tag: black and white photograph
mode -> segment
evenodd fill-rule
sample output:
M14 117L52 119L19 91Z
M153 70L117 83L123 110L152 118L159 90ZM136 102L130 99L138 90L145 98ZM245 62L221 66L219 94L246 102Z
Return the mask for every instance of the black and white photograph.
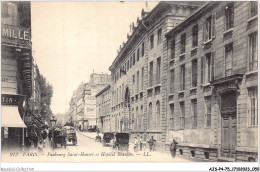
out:
M7 166L1 166L1 171L42 171L51 167L47 165L41 168L30 168L30 164L25 167L25 163L63 163L69 166L61 171L70 170L77 172L77 168L72 169L73 163L91 163L104 163L108 166L112 163L127 163L125 167L121 166L121 170L132 170L131 163L145 163L150 167L143 170L152 170L152 164L165 163L165 170L169 170L188 171L196 170L193 165L197 164L199 171L259 171L258 144L258 1L179 1L1 1L1 162ZM13 163L22 163L21 168ZM203 168L200 163L208 165Z

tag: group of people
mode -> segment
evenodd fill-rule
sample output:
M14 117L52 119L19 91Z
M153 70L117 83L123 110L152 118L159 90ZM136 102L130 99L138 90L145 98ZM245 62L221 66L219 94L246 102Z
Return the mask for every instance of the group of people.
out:
M29 147L33 146L34 148L38 148L39 151L41 151L44 146L45 148L45 141L48 135L48 130L46 129L38 129L38 130L35 128L33 128L29 131L27 139L26 146Z
M136 138L135 136L134 147L134 151L136 152L141 151L145 151L146 147L146 143L148 143L149 147L150 152L151 151L154 151L155 147L156 140L155 140L152 135L149 141L146 141L146 137L143 138L141 135L141 138L138 134Z
M134 147L134 151L136 152L141 151L145 151L146 145L147 142L149 144L149 148L150 152L155 150L155 147L156 141L153 137L152 135L150 139L150 140L146 142L146 139L141 136L140 138L139 134L136 138L135 136ZM175 158L176 154L177 147L178 141L177 143L175 139L173 139L172 143L170 145L170 152L172 157Z

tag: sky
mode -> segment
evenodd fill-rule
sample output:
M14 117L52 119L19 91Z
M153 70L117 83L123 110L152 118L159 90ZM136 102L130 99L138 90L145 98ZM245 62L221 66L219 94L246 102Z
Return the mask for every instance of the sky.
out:
M51 104L51 108L54 114L64 114L69 108L69 102L73 94L73 91L77 89L78 85L82 82L88 82L91 73L106 73L110 74L109 67L117 55L117 51L122 43L127 41L127 34L130 30L130 23L135 22L136 24L137 17L141 18L141 10L146 6L145 2L116 2L31 2L32 36L32 41L33 55L41 73L53 87L53 95ZM148 8L153 9L159 2L148 2Z

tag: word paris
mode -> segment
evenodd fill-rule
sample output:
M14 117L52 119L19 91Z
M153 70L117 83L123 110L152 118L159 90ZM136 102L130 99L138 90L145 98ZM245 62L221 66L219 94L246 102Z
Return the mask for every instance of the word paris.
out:
M25 29L17 27L15 27L7 25L2 25L2 37L9 38L18 39L22 40L29 41L29 31Z

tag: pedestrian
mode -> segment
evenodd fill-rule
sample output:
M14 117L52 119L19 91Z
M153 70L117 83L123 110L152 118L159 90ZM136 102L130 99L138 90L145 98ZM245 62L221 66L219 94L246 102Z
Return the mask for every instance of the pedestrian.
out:
M47 133L46 129L45 129L41 131L41 135L43 140L43 147L45 147L45 141L47 137Z
M150 150L151 151L149 152L154 151L156 140L152 138L154 137L152 135L151 138L148 142Z
M43 142L44 141L40 140L38 146L38 152L41 153L43 152Z
M171 155L174 159L176 155L177 144L178 144L175 140L174 138L173 141L170 146L170 149Z
M142 150L145 151L146 149L146 137L144 137L142 141Z
M38 136L36 131L35 130L34 128L31 133L31 139L33 142L35 148L37 148L38 140Z
M115 148L116 150L116 143L115 136L110 140L111 150L112 152Z
M142 146L143 137L141 135L140 139L140 143L139 141L140 147L140 151L142 151L143 144Z
M137 151L140 151L140 137L141 136L137 135Z
M135 137L134 144L134 152L137 152L138 150L138 142L137 137Z

